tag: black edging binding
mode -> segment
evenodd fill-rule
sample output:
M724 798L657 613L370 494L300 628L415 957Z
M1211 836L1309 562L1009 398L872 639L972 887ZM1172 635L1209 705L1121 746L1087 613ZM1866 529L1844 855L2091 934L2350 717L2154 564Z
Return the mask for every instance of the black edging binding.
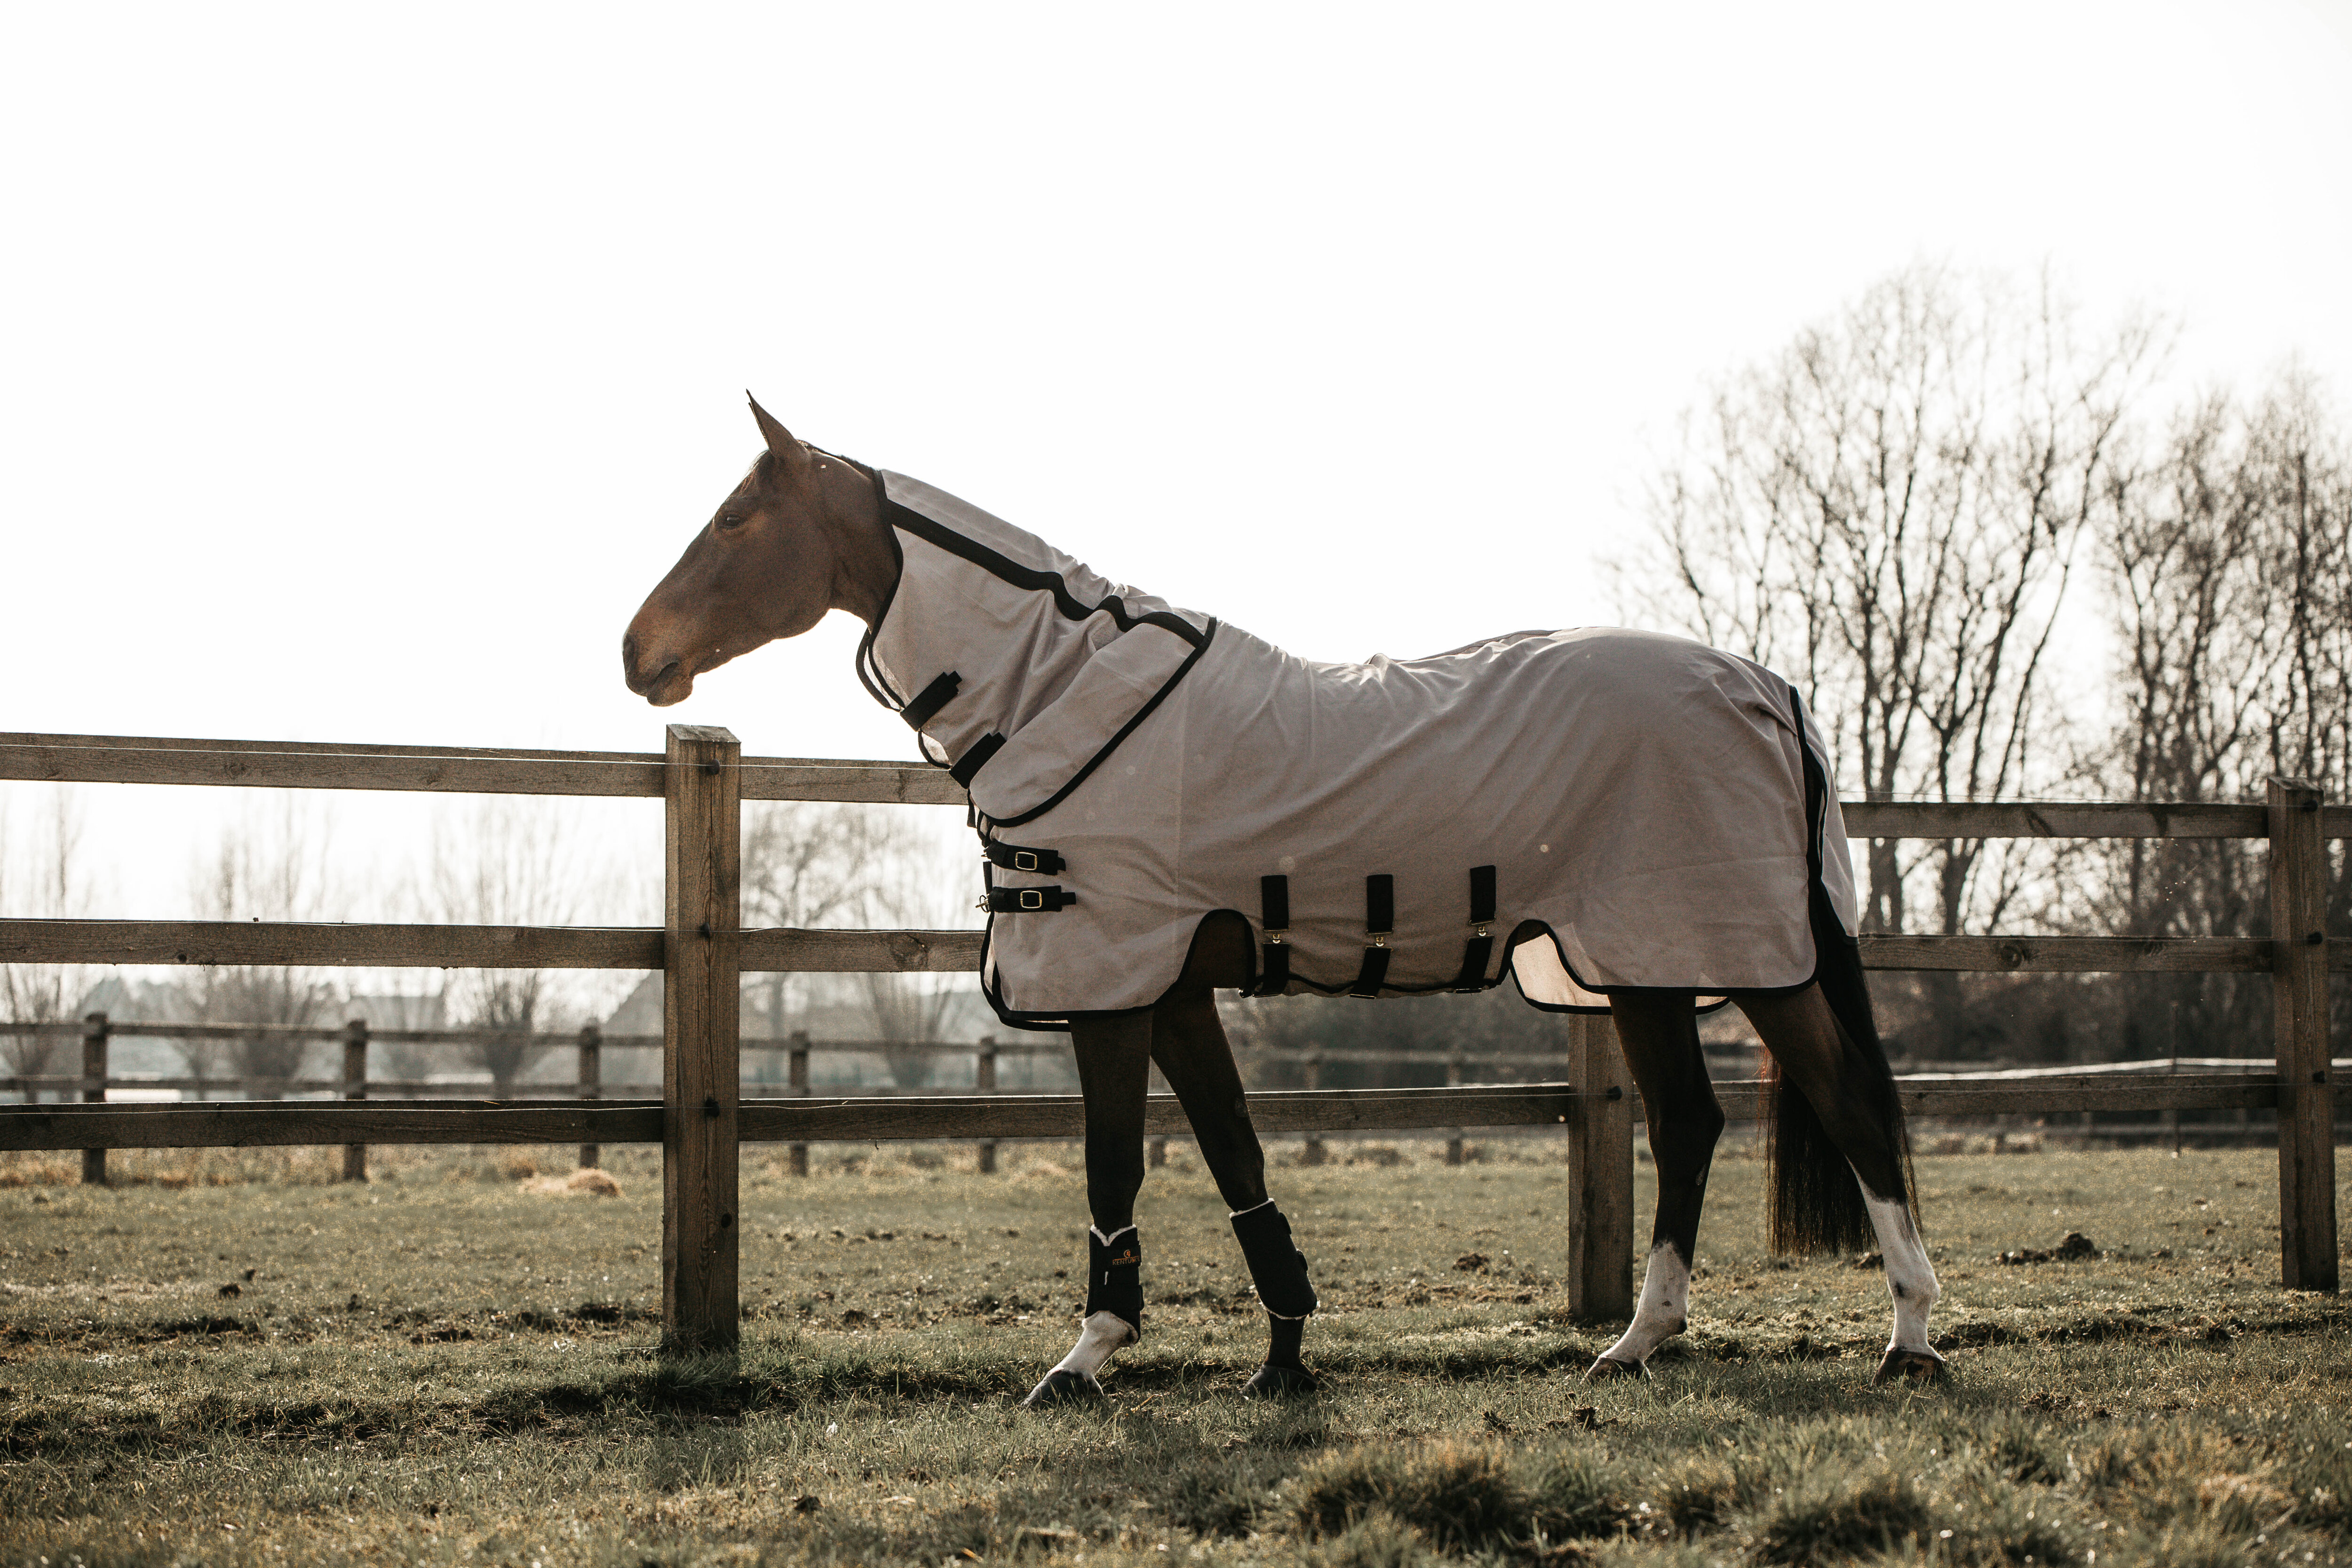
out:
M989 819L995 827L1021 826L1053 809L1071 795L1147 719L1191 671L1209 647L1220 623L1212 617L1203 635L1192 652L1108 742L1045 802L1017 815Z
M877 494L882 494L885 521L903 529L932 544L977 565L1018 588L1051 593L1061 613L1068 619L1084 620L1108 610L1122 632L1145 624L1157 626L1197 647L1206 644L1207 634L1171 612L1150 612L1139 616L1129 616L1122 600L1114 595L1089 607L1069 592L1065 579L1058 574L1024 566L999 552L883 494L877 484Z

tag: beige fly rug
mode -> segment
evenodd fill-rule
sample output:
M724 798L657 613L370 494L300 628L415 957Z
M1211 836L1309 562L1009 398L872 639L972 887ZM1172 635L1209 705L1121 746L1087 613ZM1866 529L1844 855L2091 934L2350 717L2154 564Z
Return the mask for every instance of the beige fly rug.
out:
M877 471L877 485L902 557L898 585L859 654L867 686L919 731L924 753L967 786L988 864L983 985L1008 1025L1054 1027L1072 1014L1149 1006L1172 985L1204 915L1234 910L1252 922L1260 960L1255 991L1381 995L1488 988L1509 973L1528 1000L1546 1008L1601 1008L1613 987L1672 987L1706 994L1798 986L1815 977L1816 929L1850 945L1856 923L1851 868L1825 748L1788 682L1754 662L1678 637L1615 628L1513 633L1431 658L1340 664L1304 660L1234 626L1111 582L1032 535L920 481Z

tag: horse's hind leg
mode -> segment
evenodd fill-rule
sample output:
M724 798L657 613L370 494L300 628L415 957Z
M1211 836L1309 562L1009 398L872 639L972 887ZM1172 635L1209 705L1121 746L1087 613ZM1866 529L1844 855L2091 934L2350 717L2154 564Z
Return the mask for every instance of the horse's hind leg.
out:
M1641 1373L1656 1346L1685 1327L1695 1245L1712 1156L1726 1121L1712 1089L1696 1026L1692 992L1643 990L1612 994L1612 1010L1629 1068L1641 1091L1658 1187L1652 1247L1637 1311L1624 1334L1592 1364L1586 1380Z
M1822 1130L1857 1179L1871 1228L1878 1242L1894 1309L1894 1331L1876 1377L1931 1380L1942 1374L1946 1363L1929 1343L1928 1318L1940 1289L1912 1215L1899 1110L1883 1059L1876 1062L1851 1037L1816 984L1798 993L1738 1001L1772 1057L1785 1092L1792 1086L1810 1104ZM1775 1149L1776 1163L1788 1152Z
M1085 1100L1087 1181L1091 1220L1087 1300L1080 1337L1071 1351L1023 1402L1031 1407L1102 1398L1096 1375L1116 1350L1139 1338L1141 1328L1140 1251L1133 1208L1144 1174L1142 1138L1151 1047L1152 1015L1140 1013L1072 1019L1072 1038Z
M1263 1306L1269 1315L1270 1340L1266 1360L1244 1387L1248 1395L1312 1392L1318 1383L1299 1360L1305 1322L1318 1305L1303 1258L1292 1242L1288 1222L1265 1193L1264 1152L1248 1113L1243 1085L1210 990L1204 985L1174 991L1155 1008L1152 1054L1186 1111L1209 1169L1227 1206Z

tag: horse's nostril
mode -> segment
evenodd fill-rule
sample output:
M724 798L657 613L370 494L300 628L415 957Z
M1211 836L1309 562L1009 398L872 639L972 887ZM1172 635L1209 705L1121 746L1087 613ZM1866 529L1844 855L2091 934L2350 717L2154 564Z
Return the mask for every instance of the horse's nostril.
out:
M633 672L637 663L638 648L637 640L633 631L625 634L622 650L625 668Z

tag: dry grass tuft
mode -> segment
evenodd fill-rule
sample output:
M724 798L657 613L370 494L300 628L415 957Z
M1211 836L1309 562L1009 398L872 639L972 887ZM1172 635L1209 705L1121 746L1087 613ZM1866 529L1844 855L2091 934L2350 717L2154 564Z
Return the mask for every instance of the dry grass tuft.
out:
M623 1187L615 1178L602 1169L582 1168L562 1176L552 1175L534 1176L521 1182L522 1190L535 1194L551 1196L581 1195L616 1198L623 1195Z

